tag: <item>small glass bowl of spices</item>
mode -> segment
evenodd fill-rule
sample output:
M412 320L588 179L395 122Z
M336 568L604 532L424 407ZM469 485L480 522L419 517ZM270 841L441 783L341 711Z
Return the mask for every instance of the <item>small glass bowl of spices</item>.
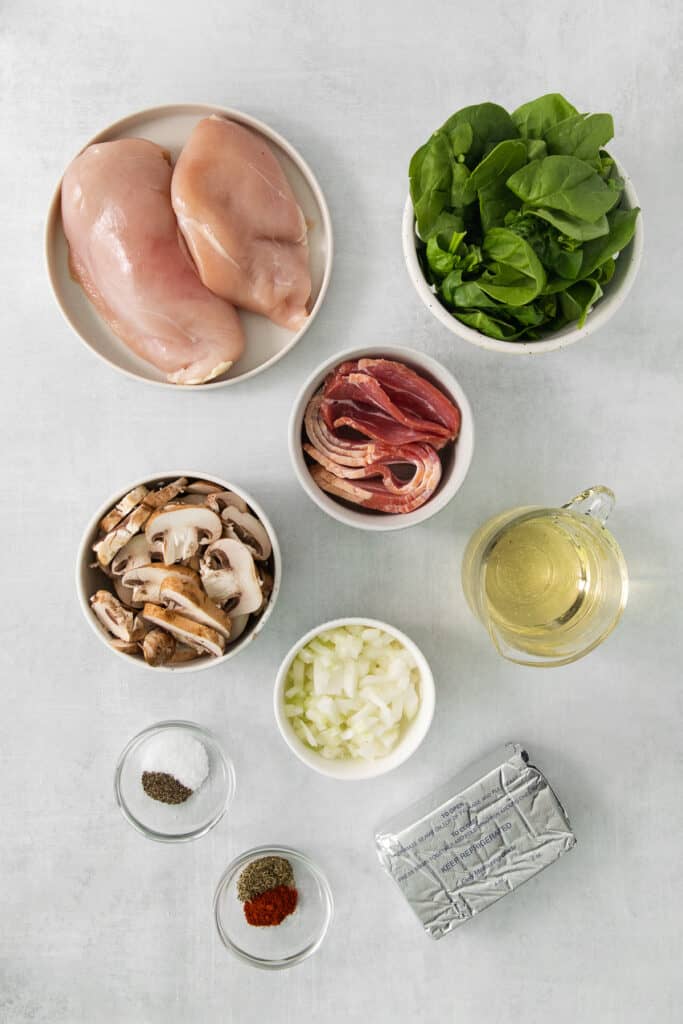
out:
M216 825L223 815L234 795L235 785L234 767L215 737L197 724L185 721L166 721L149 727L132 739L122 753L117 764L115 776L115 796L122 813L131 825L148 838L164 842L182 842L199 838Z
M321 870L305 855L287 847L261 847L247 851L231 863L218 884L214 901L215 918L219 934L225 946L238 957L258 967L269 969L281 969L295 965L313 954L323 941L333 915L333 900L328 882Z

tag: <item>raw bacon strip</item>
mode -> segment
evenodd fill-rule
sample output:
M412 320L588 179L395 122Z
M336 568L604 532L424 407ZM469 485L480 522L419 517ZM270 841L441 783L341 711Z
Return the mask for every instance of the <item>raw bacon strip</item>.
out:
M329 428L321 414L321 407L323 400L322 392L318 392L307 405L304 421L305 430L311 444L304 446L305 450L312 448L331 463L351 467L364 466L376 458L378 446L372 442L344 439Z
M461 411L438 389L406 366L386 359L361 359L340 364L328 377L323 387L309 402L304 419L305 435L303 450L315 464L310 467L311 475L321 489L350 503L385 513L404 514L421 507L433 495L441 479L442 467L437 451L458 437Z
M455 439L459 433L461 420L460 410L443 392L405 365L391 360L366 358L358 361L358 369L376 378L383 386L396 405L402 409L405 414L409 414L421 420L440 424L447 429L451 439Z
M387 513L404 514L421 507L432 495L440 482L442 470L441 461L432 446L416 444L407 446L391 454L387 453L382 460L369 465L365 469L362 483L357 482L356 472L351 471L355 478L353 482L346 478L346 473L341 477L320 465L311 467L311 473L318 486L329 493L363 507ZM392 465L411 464L416 468L410 480L402 480L392 471Z
M342 364L328 377L323 390L323 416L330 429L349 427L374 439L393 444L405 444L424 440L439 448L457 437L460 425L460 413L456 406L440 391L409 368L390 360L366 359L355 363L349 362Z

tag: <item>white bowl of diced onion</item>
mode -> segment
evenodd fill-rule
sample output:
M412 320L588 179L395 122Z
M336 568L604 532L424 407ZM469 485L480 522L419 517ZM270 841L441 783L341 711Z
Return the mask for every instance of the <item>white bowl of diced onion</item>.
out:
M379 776L399 766L417 750L430 728L435 706L435 685L429 664L417 645L401 631L383 621L361 618L344 618L327 622L309 631L290 650L279 668L274 691L275 717L284 740L299 759L322 775L345 780L358 780Z

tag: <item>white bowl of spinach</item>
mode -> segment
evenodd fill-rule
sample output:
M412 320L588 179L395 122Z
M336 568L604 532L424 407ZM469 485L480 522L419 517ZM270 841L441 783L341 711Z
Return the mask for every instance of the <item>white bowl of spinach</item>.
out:
M642 255L642 219L633 187L623 168L603 149L615 132L610 114L582 114L559 94L548 94L521 106L511 114L493 102L470 106L453 114L413 156L409 167L410 191L403 217L403 250L412 281L429 310L452 332L481 347L506 352L542 352L566 346L593 332L616 312L633 284Z

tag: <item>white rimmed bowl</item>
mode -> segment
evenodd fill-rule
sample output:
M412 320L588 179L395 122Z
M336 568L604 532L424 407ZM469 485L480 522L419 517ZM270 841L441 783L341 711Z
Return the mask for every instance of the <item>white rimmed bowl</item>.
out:
M131 664L156 672L193 672L217 666L229 660L241 651L259 635L272 613L280 590L282 570L282 560L278 541L272 525L260 505L240 486L209 473L198 471L177 470L140 478L118 490L98 508L91 518L83 534L79 547L76 564L76 586L79 603L86 620L100 640L111 653ZM151 488L160 483L180 478L185 477L192 480L204 480L219 485L222 490L230 490L242 497L259 519L266 530L272 544L273 576L273 588L266 607L261 615L220 658L204 657L191 662L174 665L150 666L141 657L125 654L112 647L90 607L89 598L98 589L112 589L107 577L102 571L92 565L94 558L92 545L97 536L99 521L123 496L136 487L143 485Z
M289 651L282 662L277 675L274 690L274 712L280 733L291 750L301 761L320 774L333 778L350 781L373 778L387 773L404 763L420 746L430 728L435 708L435 684L429 664L419 647L405 634L394 626L375 619L359 617L348 617L325 622L306 633ZM419 697L419 707L415 717L405 726L396 746L384 757L368 761L360 759L331 760L324 758L308 747L297 736L284 712L285 682L290 665L300 649L323 631L350 625L361 625L382 630L396 638L413 656L420 674Z
M564 348L589 336L606 324L623 304L633 285L641 262L644 236L642 210L637 217L634 237L629 244L618 256L613 279L604 287L604 294L589 313L582 328L570 325L537 341L507 341L491 338L460 322L439 300L424 277L417 254L417 240L412 200L408 194L403 213L402 234L404 259L411 280L421 300L435 318L453 334L481 348L508 354L539 354ZM640 206L631 180L624 168L617 164L617 168L625 183L622 205L626 210Z
M323 511L345 525L371 531L386 531L403 529L431 518L447 505L462 486L470 466L474 445L474 426L471 408L465 392L454 376L441 364L426 354L408 348L387 345L360 347L340 352L316 368L307 379L295 400L289 422L289 450L295 473L305 492ZM438 488L426 504L412 512L404 514L390 514L353 508L321 490L311 476L302 446L302 435L305 412L310 400L333 369L345 360L384 357L403 363L423 375L457 404L461 412L461 430L456 442L447 446L441 453L443 472Z
M272 366L293 348L313 322L323 302L330 278L333 254L332 226L325 197L310 167L290 143L267 125L238 110L203 104L177 104L142 110L118 121L99 132L82 149L94 143L140 136L161 145L169 151L174 162L193 128L201 118L214 114L227 117L250 128L262 136L280 163L309 225L309 249L312 284L311 311L304 326L298 332L291 332L254 313L239 311L246 337L245 353L226 374L211 382L201 385L169 384L161 371L138 357L118 338L98 315L80 286L70 276L68 262L68 248L61 221L61 179L57 186L49 210L46 229L45 249L48 274L57 303L66 320L91 351L119 371L134 379L166 388L200 391L225 387L250 378Z

